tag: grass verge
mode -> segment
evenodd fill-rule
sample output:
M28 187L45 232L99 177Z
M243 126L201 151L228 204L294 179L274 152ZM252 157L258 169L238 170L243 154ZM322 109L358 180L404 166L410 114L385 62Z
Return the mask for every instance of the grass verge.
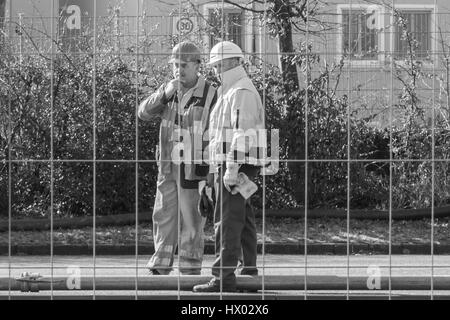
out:
M336 219L321 218L317 219L308 219L307 237L308 243L346 243L348 238L351 244L389 244L389 221L383 220L351 220L347 231L347 221L343 219ZM109 245L135 244L137 234L139 243L145 243L152 242L153 238L152 223L140 223L136 231L136 225L96 227L96 244ZM266 243L277 243L281 242L292 243L304 242L305 238L304 230L304 220L293 218L265 218L266 223L264 239ZM409 221L392 221L391 230L392 244L424 244L431 243L432 231L431 219ZM11 238L11 245L30 245L49 244L51 235L50 230L43 231L16 231L0 233L0 243L7 244ZM74 229L53 229L53 244L92 244L93 234L93 227ZM449 224L450 218L443 218L434 220L433 240L435 244L450 244L450 233ZM205 227L205 242L212 242L214 238L213 224L209 221ZM262 219L257 219L258 242L262 242L263 238L262 225Z

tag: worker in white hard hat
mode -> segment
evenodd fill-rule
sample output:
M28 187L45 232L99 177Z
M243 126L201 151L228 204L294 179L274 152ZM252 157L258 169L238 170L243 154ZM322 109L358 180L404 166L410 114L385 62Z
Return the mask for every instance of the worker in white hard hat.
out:
M164 275L171 272L178 243L178 230L180 217L180 246L178 250L180 261L180 274L200 274L203 257L204 247L203 231L205 219L198 210L199 195L198 188L199 181L204 180L208 172L209 166L197 157L202 154L201 150L196 150L193 143L203 132L207 131L209 113L217 98L217 93L215 88L198 73L201 61L200 51L195 44L186 41L178 44L173 49L171 59L173 74L173 79L162 85L139 105L138 115L141 120L149 120L156 117L162 118L160 127L159 144L157 153L158 167L157 189L153 212L153 232L155 252L147 264L151 275Z
M266 144L248 133L264 129L264 110L259 93L248 76L242 65L243 53L239 46L229 41L224 41L217 44L211 49L209 64L214 68L216 75L221 79L221 86L218 90L218 98L215 106L210 116L209 135L210 173L214 175L214 186L216 197L214 214L216 257L212 267L213 279L208 283L194 286L193 292L201 292L236 291L236 279L235 272L242 251L243 264L241 274L257 276L258 272L256 265L257 249L257 237L254 213L250 204L250 198L246 198L240 193L235 191L240 182L241 172L251 180L257 175L261 164L248 156L251 148L258 148Z

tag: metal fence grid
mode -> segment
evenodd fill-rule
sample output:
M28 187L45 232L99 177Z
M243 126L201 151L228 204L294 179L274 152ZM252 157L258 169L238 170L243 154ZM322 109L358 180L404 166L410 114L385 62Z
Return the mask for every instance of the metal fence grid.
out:
M298 66L300 89L306 88L299 121L305 126L300 156L280 158L280 168L284 173L289 165L302 180L301 197L285 206L300 213L303 229L298 231L301 254L285 256L267 253L267 202L275 203L277 176L262 176L259 200L263 203L258 228L260 251L258 267L261 271L261 290L252 297L264 299L282 296L312 298L324 289L325 295L349 298L370 293L390 299L402 294L418 295L428 299L448 295L449 261L446 255L436 255L435 209L448 206L450 198L448 149L449 128L449 55L448 42L450 13L444 1L433 0L410 3L406 1L330 1L326 7L321 1L304 1L304 20L297 19L293 34L295 53L280 53L276 38L271 37L268 12L260 15L220 0L205 4L195 1L173 3L164 15L148 15L156 1L134 1L123 16L121 6L99 13L107 2L96 0L89 14L80 18L81 29L68 29L60 13L58 0L49 0L46 13L39 16L15 15L12 1L8 1L10 15L4 18L3 57L11 54L24 63L30 58L41 56L49 65L47 80L50 88L57 88L55 69L61 67L61 57L91 57L90 99L92 108L92 122L80 124L87 130L73 128L71 135L86 134L91 144L67 148L53 141L60 133L54 123L63 105L52 90L36 97L47 101L49 110L37 110L51 129L34 138L34 143L44 145L42 153L28 152L28 146L17 143L1 154L3 182L7 183L6 207L8 215L7 254L0 257L1 295L11 299L20 295L15 289L14 279L24 271L38 272L49 277L48 288L40 293L53 298L61 294L86 295L93 298L118 294L136 298L168 295L181 300L193 294L187 289L191 284L177 272L173 276L175 287L156 282L146 275L145 261L151 253L140 249L143 244L141 218L142 190L154 192L156 177L140 180L148 170L156 170L152 151L142 148L142 125L137 116L137 108L142 98L141 87L163 79L171 46L178 40L191 39L204 46L204 61L208 60L209 48L222 37L241 42L248 59L253 62L248 69L253 76L281 66L279 58L299 54L304 63ZM88 190L92 197L91 209L92 233L86 242L93 255L73 258L63 256L57 247L61 244L55 234L64 232L54 228L55 217L64 209L55 206L55 197L64 181L55 179L55 172L83 170L92 180ZM383 256L356 254L352 251L356 240L352 238L352 192L361 170L371 164L383 168L386 191L377 197L384 199L385 226L388 231L388 252ZM100 194L105 189L97 181L106 182L102 175L126 169L135 175L118 187L132 190L134 206L122 209L134 213L134 256L104 258L98 251L98 209L108 197ZM49 223L48 232L36 241L46 241L45 256L20 256L13 253L15 243L20 247L20 234L12 230L15 185L26 178L19 176L25 170L33 170L37 164L50 174L36 189L49 190L47 200ZM344 255L322 257L311 254L310 224L311 202L315 202L317 172L324 168L339 173L340 190L346 194L346 202L340 204L346 214L345 229L339 232L345 239ZM132 137L109 153L104 153L106 136L99 136L99 127L106 127L114 116L106 114L108 106L99 105L98 87L104 86L97 77L97 67L112 56L126 62L134 77L135 85L127 97L134 93L134 109L127 110L122 121L131 127L124 128ZM398 255L392 245L395 234L393 213L409 202L410 206L429 209L429 253L418 256ZM333 67L337 70L327 80L327 86L334 89L331 99L338 98L345 113L341 118L340 152L333 154L316 151L330 146L325 142L313 135L319 133L314 126L322 120L314 87L323 84L317 80ZM368 123L371 128L386 129L387 153L364 158L355 151L354 119ZM406 151L399 153L392 146L399 142L398 129L418 124L428 133L420 148L423 152L416 154L408 141ZM11 99L2 102L2 132L12 137L17 119ZM194 32L186 32L176 22L187 17L194 22ZM283 2L266 0L251 9L263 10ZM210 275L210 258L206 258L201 272L205 279ZM411 189L417 190L421 198L408 199ZM261 99L266 106L270 93L263 90ZM15 72L12 59L1 65ZM287 190L279 190L280 201L293 196L282 194ZM265 78L260 82L265 87L270 85ZM226 298L228 294L220 292L220 298ZM312 138L319 144L311 146ZM179 257L174 266L178 271ZM214 18L204 16L214 12ZM412 176L403 175L406 169Z

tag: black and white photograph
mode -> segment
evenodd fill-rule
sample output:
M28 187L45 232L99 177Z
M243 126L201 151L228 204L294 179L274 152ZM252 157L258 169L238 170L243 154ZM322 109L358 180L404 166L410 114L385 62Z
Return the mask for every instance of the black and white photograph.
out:
M300 308L304 300L450 300L450 1L439 0L0 0L0 300L154 300L173 305L171 318L225 318L238 316L278 319L279 301L291 301L287 308Z

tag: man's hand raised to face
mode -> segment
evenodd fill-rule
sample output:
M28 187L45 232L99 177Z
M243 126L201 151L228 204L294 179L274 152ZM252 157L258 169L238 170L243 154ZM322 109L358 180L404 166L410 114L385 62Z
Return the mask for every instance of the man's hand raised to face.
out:
M179 88L183 88L183 82L178 78L176 78L167 83L166 87L165 88L165 96L168 98L166 99L170 99L173 95Z

